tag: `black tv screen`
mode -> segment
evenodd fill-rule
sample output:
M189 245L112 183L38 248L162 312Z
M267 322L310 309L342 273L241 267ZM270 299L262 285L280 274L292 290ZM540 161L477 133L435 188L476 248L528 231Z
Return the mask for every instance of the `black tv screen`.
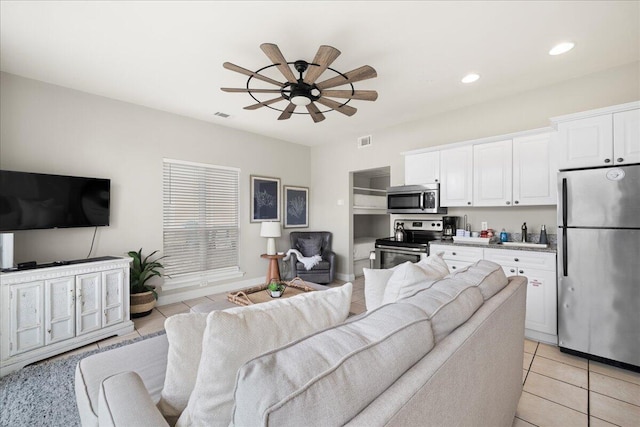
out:
M56 175L0 170L0 231L58 228L104 226L109 225L110 194L110 180L106 179Z

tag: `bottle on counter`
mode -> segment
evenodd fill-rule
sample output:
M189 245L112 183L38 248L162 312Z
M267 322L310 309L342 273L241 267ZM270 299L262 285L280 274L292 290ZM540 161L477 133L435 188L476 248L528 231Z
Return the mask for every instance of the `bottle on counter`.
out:
M507 242L508 240L508 234L505 230L504 228L503 228L500 234L500 241L503 242Z
M542 244L548 244L548 240L546 230L546 226L544 225L542 225L539 239L539 243Z
M522 243L527 242L527 227L526 222L524 222L521 228L521 241L524 242Z

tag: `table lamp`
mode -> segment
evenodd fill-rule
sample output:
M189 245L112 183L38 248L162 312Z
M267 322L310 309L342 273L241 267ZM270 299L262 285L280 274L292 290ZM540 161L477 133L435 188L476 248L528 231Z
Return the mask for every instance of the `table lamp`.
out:
M281 230L279 222L262 222L261 225L260 236L268 238L267 243L267 255L275 255L276 253L275 238L281 236Z

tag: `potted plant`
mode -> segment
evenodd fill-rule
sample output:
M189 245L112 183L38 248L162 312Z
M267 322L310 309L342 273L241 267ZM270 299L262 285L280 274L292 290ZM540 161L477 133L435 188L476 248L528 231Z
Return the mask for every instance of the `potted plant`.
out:
M267 287L267 291L272 298L277 298L281 297L284 292L286 286L275 279L272 279L268 285Z
M158 252L157 250L143 258L142 249L138 251L131 251L127 253L133 260L130 269L130 312L132 318L142 317L150 314L156 303L157 295L154 286L147 284L148 280L155 276L162 278L163 274L160 270L164 268L162 264L158 261L165 257L161 257L152 261L151 257Z

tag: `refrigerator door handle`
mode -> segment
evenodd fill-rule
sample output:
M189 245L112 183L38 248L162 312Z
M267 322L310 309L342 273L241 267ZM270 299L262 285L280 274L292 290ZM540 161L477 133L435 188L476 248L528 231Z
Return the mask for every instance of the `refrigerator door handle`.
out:
M567 201L568 197L567 190L567 178L563 178L562 181L562 193L561 197L562 209L562 225L565 229L567 225L568 212L567 211Z
M563 276L566 277L568 276L568 262L567 258L568 252L567 247L568 249L567 242L567 228L563 226L562 231L562 262Z

